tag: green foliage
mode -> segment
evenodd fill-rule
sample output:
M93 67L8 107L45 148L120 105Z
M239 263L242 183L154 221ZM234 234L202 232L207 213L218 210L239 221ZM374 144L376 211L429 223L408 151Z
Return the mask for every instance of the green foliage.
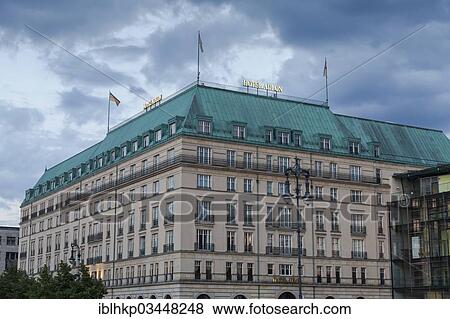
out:
M12 269L5 271L0 277L0 299L13 298L24 299L28 298L41 299L97 299L101 298L108 293L101 280L90 278L88 268L83 265L80 267L80 271L78 275L73 274L69 265L61 262L57 271L52 274L49 270L47 266L44 266L36 278L31 278L23 271Z

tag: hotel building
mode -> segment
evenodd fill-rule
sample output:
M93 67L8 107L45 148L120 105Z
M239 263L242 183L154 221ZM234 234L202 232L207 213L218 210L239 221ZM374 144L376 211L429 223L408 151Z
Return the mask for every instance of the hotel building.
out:
M335 114L323 103L271 94L266 91L239 91L202 83L191 85L163 101L160 105L141 113L112 129L102 141L45 171L35 185L27 191L21 207L19 267L34 275L46 263L53 271L60 261L68 262L72 254L80 254L81 262L88 266L92 275L104 280L110 298L298 298L297 277L297 222L301 225L302 282L304 298L392 298L388 206L393 189L393 175L450 162L450 141L441 131ZM309 169L313 200L300 202L301 216L297 218L295 200L280 195L286 193L284 169L293 164L296 156L304 169Z

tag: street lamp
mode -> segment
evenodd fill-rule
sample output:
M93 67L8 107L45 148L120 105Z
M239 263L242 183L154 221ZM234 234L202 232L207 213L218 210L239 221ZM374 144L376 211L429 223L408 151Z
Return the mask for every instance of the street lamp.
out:
M75 276L79 277L79 274L80 270L79 270L81 262L81 258L80 247L75 243L71 243L71 256L69 259L69 263L70 263L72 267L71 274L72 272ZM77 253L75 258L75 252L77 252Z
M295 158L295 163L292 167L288 167L285 171L286 178L283 197L287 199L293 197L290 193L290 186L289 177L291 176L295 177L296 186L295 189L295 193L297 209L297 240L298 278L298 291L299 299L303 299L301 277L302 266L301 261L302 252L301 237L300 212L300 197L307 201L311 200L309 177L310 177L309 170L302 169L300 165L300 161L298 157ZM299 181L302 176L305 178L305 195L301 197L300 181Z

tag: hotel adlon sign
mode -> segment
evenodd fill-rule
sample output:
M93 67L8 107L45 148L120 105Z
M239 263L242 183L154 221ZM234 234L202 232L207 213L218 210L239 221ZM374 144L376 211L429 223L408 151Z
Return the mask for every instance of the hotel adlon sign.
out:
M242 84L244 87L248 87L258 89L264 90L277 92L278 93L282 93L283 89L280 85L273 84L269 83L265 83L257 81L247 80L244 79Z

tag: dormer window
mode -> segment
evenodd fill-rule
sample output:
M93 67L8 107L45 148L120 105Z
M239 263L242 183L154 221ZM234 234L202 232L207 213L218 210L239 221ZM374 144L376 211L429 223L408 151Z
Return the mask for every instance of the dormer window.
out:
M320 146L321 150L329 151L331 148L331 142L330 138L325 137L321 137L320 140Z
M157 142L161 141L162 137L162 130L160 129L156 131L155 134L155 142Z
M103 157L100 157L98 160L98 167L102 167L103 165Z
M377 158L381 157L380 156L380 146L378 144L374 144L373 147L373 156Z
M133 141L132 146L132 151L135 152L138 150L138 143L137 141Z
M116 154L115 150L112 150L110 154L111 161L114 161L116 157Z
M299 147L300 146L302 145L302 141L301 134L299 133L295 133L294 136L294 142L295 146Z
M71 181L73 178L73 173L71 172L69 172L68 179L68 181Z
M206 120L199 120L198 123L198 132L204 134L210 134L211 132L211 122Z
M290 133L288 132L281 132L280 135L280 144L286 145L290 144Z
M241 139L245 139L245 134L246 134L245 130L245 126L241 125L234 125L233 128L233 137Z
M269 129L267 130L266 131L265 136L265 140L267 143L271 143L273 140L273 131Z
M352 154L356 155L360 154L360 143L356 141L350 141L349 144L349 153Z
M121 150L121 156L124 157L127 155L127 146L123 146Z
M176 124L175 122L170 124L169 125L169 136L171 136L175 134L176 132Z
M150 141L150 137L151 136L147 135L145 137L144 135L143 142L143 146L144 148L148 146Z

